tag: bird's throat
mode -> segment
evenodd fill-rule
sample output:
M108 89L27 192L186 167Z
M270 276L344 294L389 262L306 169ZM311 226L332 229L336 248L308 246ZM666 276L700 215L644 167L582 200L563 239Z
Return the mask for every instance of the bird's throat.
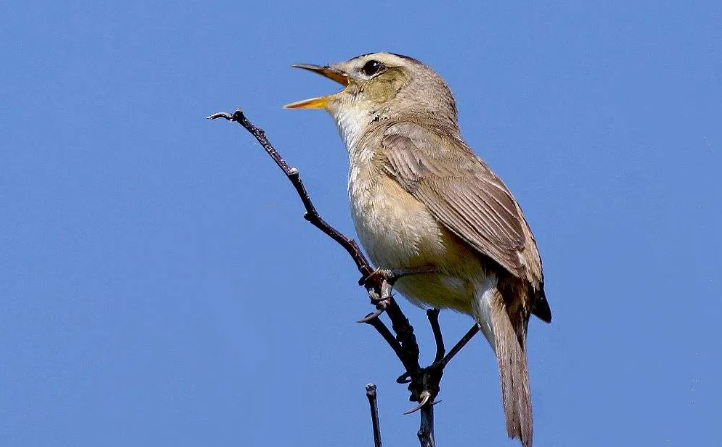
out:
M330 111L337 125L338 131L346 146L350 154L358 145L362 137L369 129L373 123L379 119L378 114L373 111L366 110L356 107L342 107L338 109Z

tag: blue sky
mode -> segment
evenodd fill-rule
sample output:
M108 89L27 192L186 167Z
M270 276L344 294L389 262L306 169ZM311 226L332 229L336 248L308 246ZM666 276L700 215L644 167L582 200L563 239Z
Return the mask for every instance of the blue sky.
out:
M291 187L251 137L237 125L204 120L209 113L243 108L301 173L321 213L341 230L353 235L346 197L347 156L331 119L322 112L281 110L282 104L336 90L334 83L288 67L294 62L327 63L382 49L407 54L429 63L447 79L458 99L463 136L505 180L523 206L540 246L554 322L547 326L535 320L530 326L529 351L537 446L712 445L719 441L722 359L718 326L722 316L722 214L720 168L722 164L722 5L716 1L656 2L431 2L26 2L4 2L0 10L0 315L0 446L372 445L364 384L374 381L379 386L382 433L386 445L413 445L419 417L400 414L410 406L405 388L393 382L402 367L372 328L354 323L370 309L347 254L301 219L302 209ZM511 446L505 435L494 359L488 346L478 338L447 369L437 410L438 445ZM426 361L434 357L431 335L422 312L401 301L417 329ZM449 344L469 327L469 317L442 312L441 322Z

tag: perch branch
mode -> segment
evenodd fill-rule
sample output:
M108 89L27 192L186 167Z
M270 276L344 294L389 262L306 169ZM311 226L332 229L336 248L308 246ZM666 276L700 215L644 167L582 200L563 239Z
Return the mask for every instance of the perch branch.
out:
M304 218L343 247L352 258L362 276L360 283L367 289L371 301L376 305L377 311L366 316L361 321L374 327L394 351L407 371L396 380L400 383L409 383L410 400L420 403L412 411L420 410L421 414L420 429L417 433L422 447L435 447L433 411L434 400L437 395L444 368L453 357L479 330L475 325L446 356L440 327L438 321L438 310L429 311L428 316L436 342L436 356L433 364L422 369L419 364L419 348L413 328L391 295L391 291L394 281L402 276L423 272L409 270L389 271L375 270L371 265L355 241L345 236L325 221L318 213L300 177L298 169L290 167L269 141L264 131L249 121L241 109L237 109L234 113L221 112L210 115L206 119L215 120L221 118L238 123L251 133L286 176L295 189L305 208ZM371 407L375 446L381 447L376 404L376 393L375 386L369 385L367 393ZM385 311L391 321L396 337L378 317Z

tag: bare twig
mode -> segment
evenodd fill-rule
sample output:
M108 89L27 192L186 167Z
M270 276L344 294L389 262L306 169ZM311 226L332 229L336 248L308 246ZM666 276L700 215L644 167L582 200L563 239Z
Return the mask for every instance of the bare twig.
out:
M304 218L333 239L347 251L354 261L362 275L367 276L373 272L370 264L354 240L346 237L320 217L311 200L299 175L298 169L290 167L268 140L264 131L253 124L247 119L241 109L237 109L232 115L226 112L214 113L206 118L212 120L222 118L239 123L254 136L268 154L285 174L296 190L306 210Z
M369 401L372 423L373 434L374 440L374 447L381 447L382 445L380 431L380 426L378 413L377 398L377 389L375 384L371 383L366 385L366 394Z
M435 357L434 362L438 362L442 360L445 354L445 348L443 338L439 324L438 318L440 310L438 309L427 309L427 317L429 320L435 340L436 348L436 353Z
M377 331L387 343L393 350L399 359L404 363L404 359L407 357L405 351L401 345L388 328L378 317L373 317L364 322L375 328Z
M474 324L469 330L462 338L449 352L443 359L441 362L441 368L445 367L451 360L480 330L478 325Z
M396 338L401 345L405 354L404 357L399 358L408 372L413 375L420 369L419 360L419 349L414 332L413 328L406 317L401 310L394 299L387 305L386 312L392 323L392 328L396 334ZM413 400L419 401L417 398Z
M421 410L421 419L420 428L417 434L421 447L435 447L434 424L434 409L433 405L426 405Z

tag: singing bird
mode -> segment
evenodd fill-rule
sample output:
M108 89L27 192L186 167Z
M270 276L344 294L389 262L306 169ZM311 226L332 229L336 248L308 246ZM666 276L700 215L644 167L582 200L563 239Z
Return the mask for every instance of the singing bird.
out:
M542 265L534 237L518 203L505 185L462 139L458 124L456 102L446 82L430 66L410 57L389 53L372 53L324 66L301 64L293 66L314 72L336 81L346 88L337 93L288 104L286 108L324 108L334 119L349 154L348 192L353 220L360 242L377 268L417 270L422 273L403 277L395 283L396 290L417 305L451 309L472 315L497 357L507 433L527 447L532 446L532 410L526 353L527 326L531 313L546 322L551 322L551 311L545 296Z

